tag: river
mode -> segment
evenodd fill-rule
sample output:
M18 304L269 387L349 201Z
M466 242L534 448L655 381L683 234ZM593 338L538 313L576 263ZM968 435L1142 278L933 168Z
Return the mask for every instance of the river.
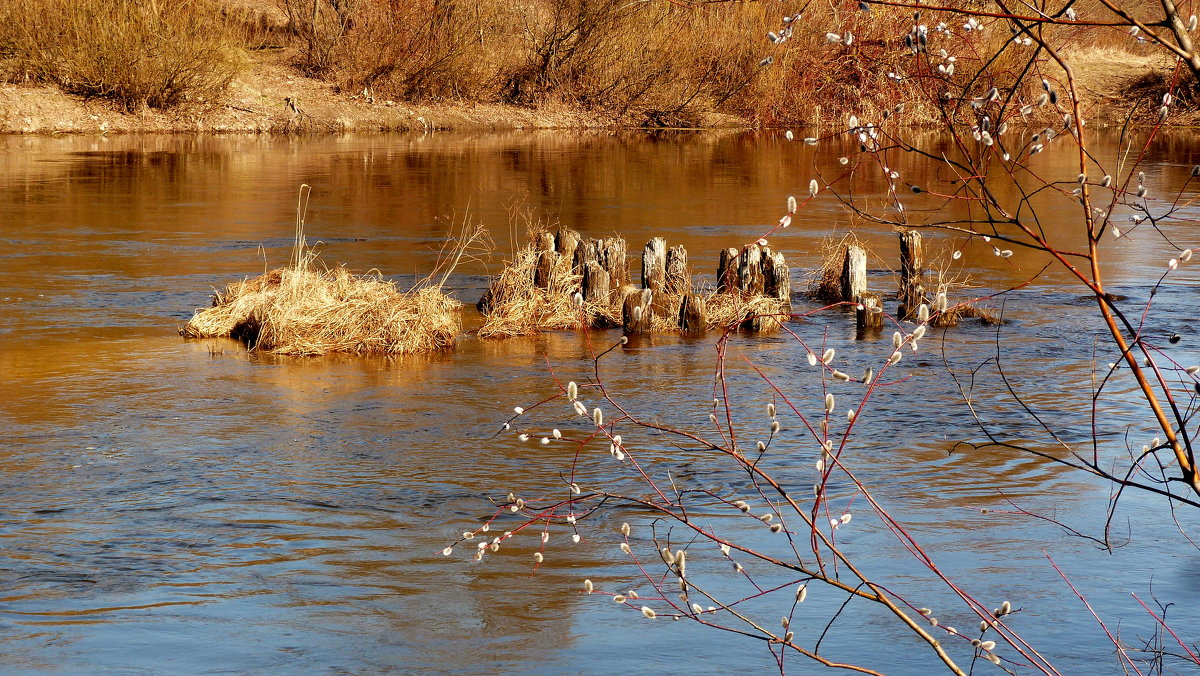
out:
M476 564L463 546L446 558L439 551L482 522L510 489L531 494L553 484L571 460L563 445L526 443L500 429L515 405L529 406L555 392L550 373L583 381L590 374L589 341L603 349L620 338L607 330L485 342L466 334L455 353L396 358L272 358L226 340L184 341L176 331L223 284L287 261L298 186L313 186L306 231L325 259L411 284L432 269L449 222L468 215L488 226L497 246L491 261L466 263L448 281L469 329L479 323L473 305L520 236L514 204L593 236L622 234L635 252L653 235L687 245L695 271L712 279L718 249L756 240L815 175L836 176L841 148L787 143L779 133L634 134L511 132L294 138L255 136L2 137L0 150L0 671L58 673L379 673L747 673L776 669L762 642L684 622L650 621L578 588L585 577L610 592L640 587L614 530L626 518L643 539L650 530L646 514L602 515L579 545L557 530L535 574L532 537ZM1052 557L1115 633L1136 647L1156 626L1132 596L1174 603L1166 618L1189 641L1200 626L1200 554L1181 534L1162 500L1133 492L1122 499L1113 528L1119 547L1111 553L1047 520L1014 514L1017 507L1095 536L1102 531L1109 486L1031 454L959 443L984 440L946 369L965 374L1001 352L1012 382L1063 441L1089 449L1092 361L1108 362L1092 303L1065 274L1053 268L1022 289L987 303L1007 320L999 327L972 321L933 336L899 366L910 379L877 395L848 457L875 495L920 540L946 573L984 603L1013 602L1012 626L1064 672L1120 673L1112 644L1047 559ZM702 427L711 408L715 336L638 339L603 359L608 385L632 408L675 425ZM864 511L842 539L871 575L960 628L978 623ZM781 335L740 336L731 343L730 378L739 418L751 426L770 396L751 363L802 399L815 387L801 347ZM936 661L898 622L853 604L823 645L831 655L897 674L927 674ZM797 312L818 307L799 295L830 234L853 221L825 192L771 241L792 266ZM933 235L928 246L975 280L980 296L1028 281L1044 263L1034 254L997 258L986 244ZM1110 289L1141 302L1175 250L1147 229L1105 246ZM1158 293L1149 325L1157 337L1180 333L1176 359L1200 359L1195 319L1197 268L1183 266ZM978 411L998 435L1065 456L1011 400L991 365L974 379ZM692 451L643 434L644 456L696 486L741 488L745 477ZM1153 435L1127 381L1117 380L1102 404L1101 442L1108 450L1139 447ZM835 310L791 325L805 340L832 346L856 369L890 350L889 340L855 342L852 319ZM1180 191L1200 148L1186 138L1168 138L1146 163L1147 183L1162 195ZM769 467L800 487L812 482L815 453L787 420ZM881 226L855 224L872 251L872 284L885 291L896 263L896 236ZM818 632L843 598L814 586L804 619ZM1045 202L1045 227L1066 229L1077 215L1066 200ZM1040 166L1073 178L1070 153L1047 150ZM530 418L541 430L571 416L566 405ZM914 183L945 178L936 168L902 167ZM764 529L720 522L749 543L764 539ZM1200 523L1195 509L1183 507L1173 515L1193 535ZM1195 243L1194 224L1166 234ZM816 666L789 657L790 671L807 674ZM868 199L878 187L865 180L853 186ZM736 595L738 581L729 575L717 588ZM1113 140L1101 140L1101 156L1117 152Z

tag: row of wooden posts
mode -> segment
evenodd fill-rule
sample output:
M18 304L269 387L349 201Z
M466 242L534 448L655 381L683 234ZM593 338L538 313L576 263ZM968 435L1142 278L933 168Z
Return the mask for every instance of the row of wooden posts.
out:
M682 245L668 247L665 238L655 236L642 249L640 288L632 285L629 278L626 241L619 237L585 239L570 229L561 229L556 234L542 233L535 244L538 257L533 281L536 288L550 288L556 262L561 259L571 260L571 270L581 278L579 290L585 302L620 307L621 327L628 333L646 333L652 330L655 318L671 318L678 329L684 332L702 332L708 327L706 296L694 292L687 251ZM790 310L790 271L782 254L755 243L741 249L729 248L721 252L717 273L717 294L739 294L743 298L765 297L779 301L779 313ZM754 331L763 328L763 318L751 315L744 319L743 328Z
M668 247L665 238L654 237L642 248L641 287L632 286L628 270L626 241L621 237L583 238L575 231L563 228L556 233L541 233L536 244L538 259L533 282L537 288L550 288L556 259L570 259L573 272L581 276L579 291L586 302L612 306L619 303L622 326L627 333L651 332L654 317L673 317L678 328L685 332L704 331L708 323L705 296L694 293L686 248L680 245ZM790 311L791 286L790 273L783 254L757 243L721 250L716 273L718 294L737 294L744 298L769 298L779 301L779 312ZM856 303L856 322L860 332L883 327L882 298L867 289L867 254L865 248L855 242L844 247L839 300ZM919 305L926 301L921 233L907 230L899 232L901 267L898 316L902 319L916 317ZM764 317L747 316L741 328L753 331L764 327Z
M843 253L843 264L840 279L840 302L856 302L856 325L859 332L882 328L884 324L882 300L878 294L867 290L867 252L861 244L853 243L846 246ZM919 306L927 301L924 279L925 273L923 254L922 237L919 232L911 230L899 231L900 259L901 264L899 285L897 296L899 303L897 315L901 320L912 319L917 316Z

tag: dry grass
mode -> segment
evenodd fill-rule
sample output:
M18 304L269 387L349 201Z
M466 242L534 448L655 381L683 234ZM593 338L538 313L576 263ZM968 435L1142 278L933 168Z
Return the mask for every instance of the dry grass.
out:
M563 257L556 257L548 288L539 288L534 285L534 275L540 254L534 248L532 243L519 250L512 261L507 262L502 273L492 284L481 308L485 319L477 334L483 338L504 338L532 334L544 330L567 329L581 329L587 324L586 317L600 308L580 308L572 297L579 287L580 276L572 271L571 262Z
M927 288L931 291L930 296L939 292L947 294L950 307L946 313L934 313L930 322L933 327L944 327L957 326L962 319L977 318L988 324L999 323L999 318L992 312L968 302L971 289L979 287L967 273L955 269L952 252L944 247L926 261L928 271ZM842 302L841 278L847 247L854 245L866 248L864 243L851 231L840 237L834 236L825 239L821 245L821 267L810 273L807 294L815 300L827 303Z
M820 252L821 267L809 273L807 294L815 300L828 303L836 303L842 300L841 280L847 248L853 245L866 248L863 242L852 232L848 232L839 238L835 235L825 238L820 245Z
M70 93L113 100L129 112L145 106L168 109L186 102L216 102L242 67L237 33L217 6L199 0L180 2L137 2L133 0L7 0L0 9L0 56L3 76L11 80L33 80L55 84Z
M969 292L979 286L968 273L955 268L952 252L944 247L928 261L930 285L934 293L943 293L947 295L949 307L946 312L934 313L929 321L933 327L956 327L962 320L975 318L986 324L997 324L1001 322L998 315L969 301L973 294Z
M379 275L354 275L342 266L317 270L317 254L306 246L303 224L311 189L306 184L300 188L296 212L295 238L289 266L266 272L261 276L229 284L224 291L215 294L212 308L199 310L180 332L187 338L230 337L244 341L251 349L289 355L319 355L334 352L358 354L411 354L452 349L461 330L460 303L441 292L442 284L460 261L473 256L482 242L486 242L486 232L468 218L449 237L436 270L415 288L405 293ZM442 279L434 285L433 279L440 274Z
M787 303L778 299L764 296L747 297L740 294L711 293L706 296L709 330L732 330L740 328L752 329L758 332L772 332L780 329L789 312Z
M620 324L620 311L614 304L586 303L580 305L574 295L580 290L581 275L574 271L570 259L552 252L553 262L546 287L542 288L535 285L535 274L541 254L533 244L548 230L544 223L531 221L528 225L528 243L519 250L511 261L507 261L502 272L492 283L479 305L485 319L477 333L482 338L506 338L532 334L546 330L577 330L596 325L608 326Z
M655 126L694 126L712 114L736 114L761 124L817 124L841 121L851 112L875 119L901 101L918 101L923 82L888 83L887 72L916 68L914 60L897 47L912 17L907 11L879 7L868 14L812 5L789 39L774 45L767 38L768 31L782 31L782 10L774 3L714 3L685 6L681 3L616 0L482 0L470 3L381 0L281 0L297 49L297 65L306 72L334 80L345 90L374 99L466 100L537 105L548 103L573 105L603 113L615 120ZM917 104L905 113L910 122L935 121L933 109ZM824 29L854 33L852 45L831 45L824 39ZM774 63L759 65L768 56Z
M928 54L916 55L902 48L902 38L915 24L908 9L875 6L868 14L836 5L809 5L788 39L774 44L765 36L784 30L781 5L769 2L676 3L617 0L479 0L467 3L438 0L44 0L0 1L0 79L49 82L82 96L112 98L127 110L218 101L250 51L283 47L290 63L305 73L334 82L339 92L367 102L399 101L504 103L580 110L611 123L656 126L718 125L731 114L758 125L841 125L850 113L875 122L904 102L902 125L973 124L982 113L969 104L992 86L1018 89L1009 114L1038 97L1041 76L1060 86L1062 71L1042 53L1027 71L1034 50L1013 44L1006 22L989 20L986 31L960 31L961 18L925 9L921 22L932 27L942 20L957 22L951 35L932 35ZM1116 29L1048 25L1045 38L1070 53L1078 44L1109 49L1141 58L1161 52ZM1084 59L1076 70L1091 84L1090 71L1128 70L1119 59L1097 65ZM1075 6L1083 17L1110 18L1109 12L1092 0ZM1048 105L1014 121L1049 123L1056 111ZM827 42L826 30L854 35L850 45ZM1113 103L1107 83L1092 88L1095 99ZM300 119L286 125L290 131L323 130ZM939 50L958 60L956 75L935 70L949 63ZM1130 5L1138 14L1154 15L1154 5L1141 2Z
M313 270L310 263L300 268L278 268L258 277L230 284L215 296L213 307L197 312L181 332L189 338L232 337L244 341L253 349L291 355L318 355L333 352L402 354L431 352L453 348L461 328L458 311L460 304L432 287L405 293L399 291L394 283L375 276L356 276L340 266L326 270Z

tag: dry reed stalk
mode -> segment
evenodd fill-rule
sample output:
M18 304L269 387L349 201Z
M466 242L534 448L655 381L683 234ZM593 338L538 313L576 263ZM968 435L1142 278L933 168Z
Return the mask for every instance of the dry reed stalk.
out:
M931 326L940 328L957 326L964 319L977 318L986 324L997 324L1001 321L998 315L965 300L955 300L955 296L968 296L964 292L978 287L969 274L960 270L953 270L954 255L948 248L944 248L929 262L932 286L935 291L947 294L949 308L945 312L933 314L929 322Z

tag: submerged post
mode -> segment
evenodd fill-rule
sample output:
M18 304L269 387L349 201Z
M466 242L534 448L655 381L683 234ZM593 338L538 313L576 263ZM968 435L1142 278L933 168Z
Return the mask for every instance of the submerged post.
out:
M537 257L537 262L534 274L534 286L543 289L549 288L551 280L551 275L557 259L555 251L555 239L552 234L545 232L540 234L536 243Z
M764 283L764 295L782 301L787 310L790 311L791 290L790 271L782 252L773 252L769 249L765 249L762 264Z
M560 228L555 237L555 249L559 256L568 260L573 260L575 251L581 243L581 237L577 232L568 228Z
M619 289L629 283L629 277L627 261L627 246L625 240L620 237L608 237L598 242L597 259L609 274L609 288L614 290Z
M624 332L628 334L635 333L651 333L653 326L653 314L651 303L655 294L651 289L638 289L631 287L627 287L622 303L622 323Z
M742 293L748 296L760 296L764 294L765 283L762 266L763 248L756 243L744 246L739 259L737 270L738 282L737 287Z
M583 271L582 294L585 301L603 305L608 304L610 296L610 280L608 272L599 262L589 261L584 266Z
M877 294L866 293L857 297L856 316L856 338L862 339L878 334L884 325L884 317L882 309L882 302Z

